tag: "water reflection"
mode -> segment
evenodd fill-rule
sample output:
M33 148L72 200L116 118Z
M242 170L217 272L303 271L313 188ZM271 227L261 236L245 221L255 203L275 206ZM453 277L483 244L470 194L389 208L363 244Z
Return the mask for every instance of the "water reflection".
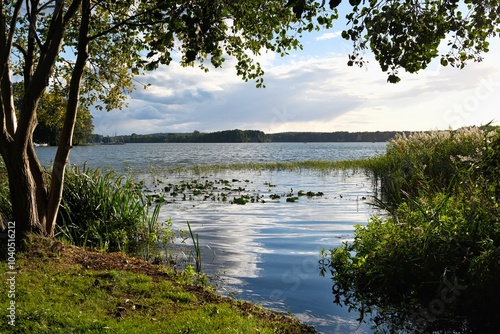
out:
M194 232L198 233L203 250L203 270L210 275L218 274L222 278L221 294L235 294L236 298L244 299L281 312L292 312L297 318L314 326L325 333L370 332L367 326L359 327L356 316L333 304L330 279L319 276L318 260L321 248L332 248L353 237L353 226L358 223L365 224L374 210L366 202L372 191L369 180L361 175L322 175L312 172L275 172L241 172L211 176L229 179L250 180L242 185L251 193L263 195L267 202L242 205L206 201L202 202L177 201L164 207L162 214L163 219L173 218L174 228L185 229L188 219ZM283 197L279 202L268 199L270 194L285 194L291 191L296 193L300 190L318 192L324 192L323 196L309 198L304 196L294 203L287 203ZM269 189L269 183L277 186Z

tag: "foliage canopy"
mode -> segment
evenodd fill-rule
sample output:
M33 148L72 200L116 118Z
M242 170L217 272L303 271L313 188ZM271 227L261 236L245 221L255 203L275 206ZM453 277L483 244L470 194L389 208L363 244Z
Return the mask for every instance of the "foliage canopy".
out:
M482 61L482 53L489 51L489 45L488 38L497 36L500 31L500 2L496 0L427 0L423 1L405 0L348 0L349 4L353 8L346 16L348 23L348 28L342 32L342 37L353 42L354 48L353 52L349 57L348 65L364 66L367 62L363 57L364 50L371 49L384 72L388 72L388 81L394 83L400 81L398 73L401 68L411 73L425 69L433 59L438 58L443 66L451 65L462 69L468 61ZM330 0L330 8L336 8L343 0ZM442 46L446 40L446 47Z

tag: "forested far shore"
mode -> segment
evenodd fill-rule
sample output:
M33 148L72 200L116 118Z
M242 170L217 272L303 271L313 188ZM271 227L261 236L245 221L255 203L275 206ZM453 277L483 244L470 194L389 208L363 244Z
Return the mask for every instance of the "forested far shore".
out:
M349 132L345 131L331 132L287 132L267 134L262 131L256 130L242 130L236 129L214 132L203 133L198 131L190 133L166 133L144 134L137 134L114 136L106 136L94 134L91 142L108 144L117 143L254 143L277 142L385 142L395 137L396 134L403 133L409 134L409 131L387 131L365 132Z

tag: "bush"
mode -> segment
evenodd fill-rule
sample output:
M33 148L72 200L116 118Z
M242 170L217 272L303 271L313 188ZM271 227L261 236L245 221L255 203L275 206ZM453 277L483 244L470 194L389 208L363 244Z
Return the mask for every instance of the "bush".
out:
M329 254L325 254L323 273L330 270L334 283L333 289L336 304L343 304L359 312L361 318L370 313L378 325L389 327L390 331L430 332L438 330L470 330L476 332L489 332L499 323L494 324L499 310L500 288L497 283L500 272L500 214L499 197L500 131L495 134L485 131L478 139L478 130L471 129L456 135L418 135L396 140L388 151L385 163L395 168L386 174L388 183L394 175L406 177L394 183L406 187L412 185L417 188L404 191L400 201L386 218L372 217L366 226L356 225L354 241L330 250ZM442 166L454 176L450 179L436 167ZM427 163L427 167L416 170L419 161ZM400 168L396 168L395 160L405 164ZM439 142L446 147L431 147Z

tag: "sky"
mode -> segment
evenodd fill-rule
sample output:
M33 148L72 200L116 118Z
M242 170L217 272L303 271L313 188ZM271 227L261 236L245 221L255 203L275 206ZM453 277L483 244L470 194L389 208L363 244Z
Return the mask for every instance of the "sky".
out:
M485 124L491 121L500 125L499 99L500 92L500 42L498 38L490 40L491 50L480 63L470 63L462 70L450 67L442 67L437 59L426 69L416 74L400 73L401 82L394 84L387 83L387 74L382 72L370 51L363 56L370 61L364 68L347 66L348 55L352 50L351 44L340 37L343 26L340 22L331 29L307 34L301 39L304 49L292 53L284 58L269 52L263 54L258 58L265 72L264 79L265 88L256 88L253 81L245 82L237 76L232 59L228 59L221 68L205 73L197 67L182 68L174 59L170 66L165 66L136 78L138 82L152 85L144 90L140 84L127 100L128 107L110 112L93 110L95 133L106 135L117 135L159 133L211 132L234 129L259 130L269 133L297 131L333 132L338 131L418 131L437 130Z

